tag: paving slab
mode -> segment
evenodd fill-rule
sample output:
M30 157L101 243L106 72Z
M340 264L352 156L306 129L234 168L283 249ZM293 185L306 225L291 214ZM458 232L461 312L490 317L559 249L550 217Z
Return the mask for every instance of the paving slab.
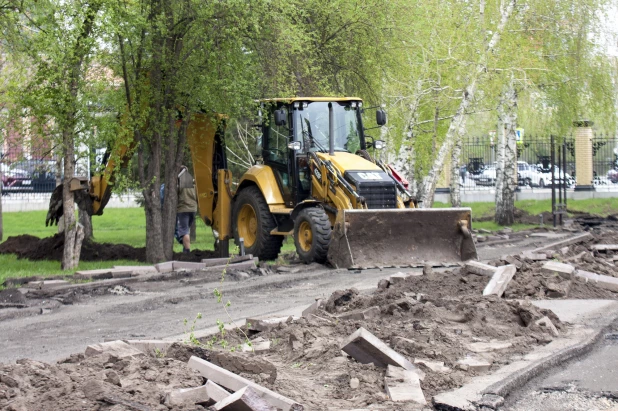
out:
M501 297L516 272L516 267L513 265L508 265L504 266L501 266L496 270L491 279L485 288L483 292L483 296L494 295Z
M174 270L174 262L176 261L167 261L169 262L164 262L156 264L155 263L155 267L159 273L165 273L170 272Z
M306 318L313 314L314 314L321 308L325 305L325 300L321 299L318 299L312 304L304 310L302 312L302 317Z
M451 370L450 368L445 366L443 362L434 361L423 359L415 359L413 364L422 364L430 369L435 372L442 373L446 373L450 371Z
M170 341L158 340L127 340L126 342L130 345L147 354L154 354L158 351L163 353L174 343Z
M365 329L361 327L342 342L339 348L362 364L372 363L376 366L385 368L389 365L397 366L409 370L416 370L417 368L403 356L392 349L381 340Z
M44 280L42 281L35 281L29 282L27 283L27 287L36 289L51 288L62 286L70 284L68 281L62 280Z
M133 272L134 274L139 273L157 273L158 271L155 266L114 266L113 268L117 270L129 270Z
M414 402L423 405L427 403L423 392L420 385L420 380L418 374L414 371L406 370L402 368L391 365L388 365L384 383L387 394L392 401L397 402Z
M467 357L457 361L458 364L463 366L467 369L477 372L484 372L489 371L492 363L489 361L481 358L473 357Z
M87 280L92 280L109 279L113 278L111 271L113 269L107 269L85 270L76 271L73 277L74 279Z
M509 348L513 345L511 342L505 341L491 341L489 342L479 342L471 343L467 345L467 349L473 352L478 353L483 353L503 350Z
M537 253L542 252L546 250L556 250L568 245L579 243L592 240L593 238L592 234L588 232L582 234L571 237L564 240L551 243L535 249L530 252Z
M465 263L465 267L467 272L479 275L489 276L490 278L494 274L498 267L496 267L476 261L470 260Z
M596 244L589 247L593 250L598 251L617 251L618 249L618 244Z
M205 385L191 388L186 388L174 390L167 393L163 403L169 407L191 406L197 404L205 404L211 401L208 391Z
M188 362L188 366L198 371L206 378L235 392L248 386L254 390L272 406L279 408L283 411L302 411L305 407L292 400L229 371L213 364L198 357L192 356Z
M230 393L222 387L211 380L208 380L205 385L207 392L209 396L213 401L218 402L230 395Z
M230 395L215 404L212 408L215 411L276 411L276 409L263 399L250 387L245 387Z
M560 263L555 261L549 261L545 263L541 267L543 271L549 274L556 274L566 279L570 279L572 275L575 270L575 267L569 264Z
M87 357L108 353L115 356L119 358L145 356L145 353L121 340L112 341L96 344L88 345L85 351L84 355Z
M173 264L173 270L182 270L180 269L189 270L200 270L205 268L206 267L205 263L201 263L180 261L174 261Z

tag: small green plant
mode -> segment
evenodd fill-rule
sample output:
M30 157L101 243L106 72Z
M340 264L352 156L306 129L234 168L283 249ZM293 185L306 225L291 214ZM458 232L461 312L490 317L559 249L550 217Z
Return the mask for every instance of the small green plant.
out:
M164 357L164 353L158 348L155 347L154 349L154 353L156 358L162 358Z
M187 331L188 320L185 318L183 321L185 329L185 334L188 334L187 338L184 343L189 343L198 346L202 346L202 343L195 337L195 333L196 324L199 319L202 319L202 314L198 313L191 323L191 325Z
M242 349L242 345L230 346L230 342L226 338L226 323L219 319L216 320L216 325L219 332L213 336L204 345L195 337L194 332L197 320L203 318L199 312L198 315L193 321L188 331L188 342L200 346L204 346L212 350L215 346L219 346L225 349L229 348L231 352ZM228 299L224 304L223 293L216 287L213 292L217 304L221 304L224 311L228 318L228 324L232 325L233 323L235 329L239 330L242 334L245 343L250 347L252 346L251 342L243 329L237 326L228 310L232 303ZM224 282L230 262L232 257L230 257L222 271L221 276L220 283ZM184 321L185 327L189 324L186 318ZM250 327L249 323L246 327ZM238 252L238 247L235 251Z

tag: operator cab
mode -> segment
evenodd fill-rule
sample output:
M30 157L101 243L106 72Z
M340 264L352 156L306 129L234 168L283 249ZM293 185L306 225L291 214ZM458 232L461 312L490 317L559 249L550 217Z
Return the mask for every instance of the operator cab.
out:
M359 150L367 150L362 120L362 100L358 98L320 98L271 99L263 101L267 120L263 122L262 152L264 163L272 168L284 198L286 207L292 207L309 197L311 193L311 177L308 161L308 152L329 152L329 104L332 108L334 143L334 152L346 152L354 154Z

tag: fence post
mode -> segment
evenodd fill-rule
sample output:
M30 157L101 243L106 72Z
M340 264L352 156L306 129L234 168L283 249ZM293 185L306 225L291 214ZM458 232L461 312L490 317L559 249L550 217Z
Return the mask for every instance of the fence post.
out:
M594 182L593 164L593 153L592 144L593 134L592 127L595 122L588 120L580 120L572 122L575 128L575 159L576 181L575 191L595 191Z

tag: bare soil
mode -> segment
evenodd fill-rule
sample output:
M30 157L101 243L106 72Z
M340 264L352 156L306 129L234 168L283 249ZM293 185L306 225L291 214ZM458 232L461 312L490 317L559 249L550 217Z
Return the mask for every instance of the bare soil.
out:
M140 409L161 410L168 410L168 407L162 404L165 398L165 393L176 388L190 388L203 384L203 378L187 367L185 362L171 358L140 357L136 358L130 357L122 359L107 354L86 358L81 354L73 356L54 365L28 359L18 360L16 364L0 364L0 409L12 411L43 410L84 410L111 409L115 399L129 403L137 403L147 407ZM104 400L96 391L98 385L111 394ZM115 406L114 410L139 408L127 408Z
M29 235L22 235L10 237L0 245L0 254L15 254L20 258L32 260L52 260L61 261L62 259L64 244L64 238L63 234L56 234L52 237L40 238ZM142 262L146 262L145 257L145 248L138 248L125 244L98 243L89 240L85 240L82 245L80 260L89 261L133 260ZM201 259L219 257L214 251L204 250L194 250L190 253L174 253L174 259L182 261L201 261Z

